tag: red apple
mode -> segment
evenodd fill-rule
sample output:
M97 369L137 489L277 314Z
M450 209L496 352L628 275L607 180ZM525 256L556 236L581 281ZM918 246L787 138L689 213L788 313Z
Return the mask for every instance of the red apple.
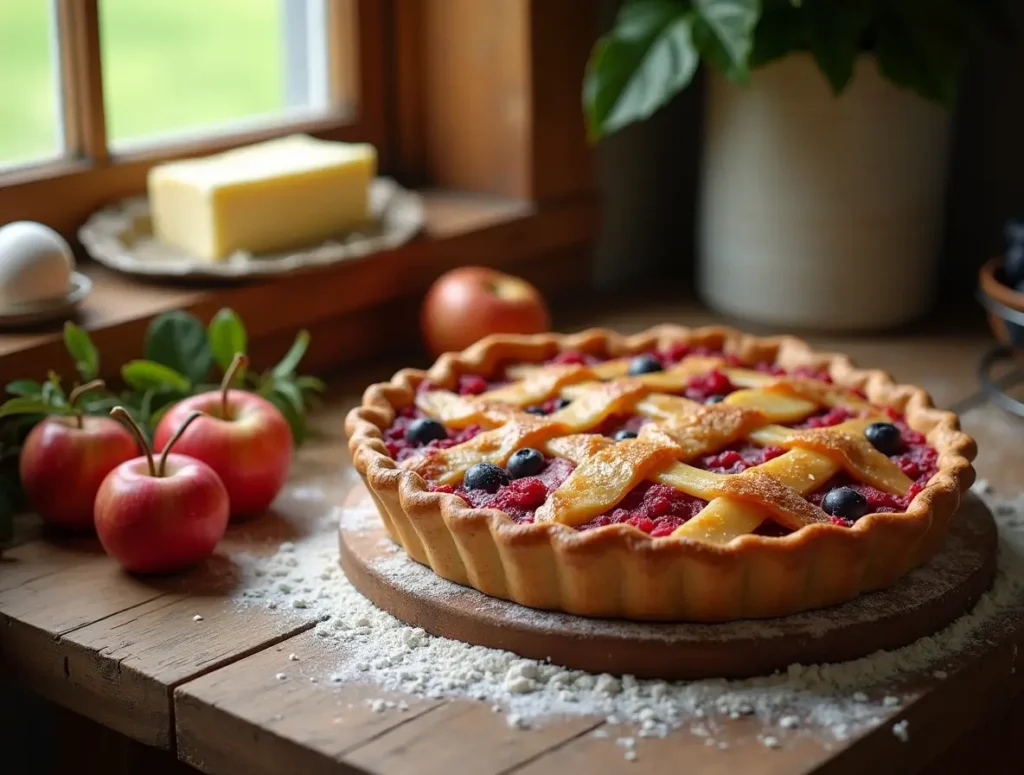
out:
M136 443L131 434L120 424L111 418L86 416L77 413L72 416L54 416L44 419L31 430L22 447L19 462L20 479L32 507L47 524L74 530L93 530L94 500L103 480L115 467L139 454ZM74 409L79 397L88 390L103 386L101 382L94 381L72 391L68 401Z
M426 295L421 312L421 328L427 348L435 356L445 352L461 350L487 335L496 333L519 334L534 334L548 331L551 325L549 312L541 294L527 281L489 268L479 267L464 267L447 272L436 280Z
M289 425L279 410L267 400L251 392L228 389L234 374L245 362L244 356L239 356L226 374L220 390L198 394L175 404L160 421L155 433L154 446L159 449L177 432L188 416L197 411L203 415L190 426L177 443L176 448L179 453L201 460L212 468L223 481L229 495L232 518L252 516L266 510L283 487L289 473L293 448L293 439Z
M168 453L176 440L171 439L157 462L139 434L145 455L122 463L104 479L95 500L95 523L98 536L105 551L129 571L137 573L162 573L184 569L201 561L211 554L225 532L229 519L229 501L226 489L214 471L202 462L183 455ZM131 419L123 409L117 408L111 413L134 426Z

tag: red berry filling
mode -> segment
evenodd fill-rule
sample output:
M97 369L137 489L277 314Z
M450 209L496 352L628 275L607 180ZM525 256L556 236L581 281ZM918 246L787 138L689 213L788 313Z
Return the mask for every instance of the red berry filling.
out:
M715 369L691 379L684 390L685 397L695 401L705 401L714 396L724 396L736 390L736 386L732 384L726 375L719 370Z
M431 486L430 491L456 494L474 508L493 508L506 512L515 522L528 523L533 521L535 512L545 501L550 493L562 484L576 466L572 462L561 458L554 458L549 460L544 470L536 476L514 480L491 495L483 490L465 490L461 485L455 489L451 485Z
M639 433L640 428L649 421L646 417L640 415L618 414L609 416L591 432L605 436L612 437L617 431L624 430L630 431L634 433Z
M613 524L627 523L654 537L666 536L706 507L706 501L679 491L669 486L647 482L642 482L631 490L612 510L577 527L581 531Z
M399 462L403 461L414 455L427 451L439 449L445 449L470 440L482 430L481 426L473 425L463 429L446 429L448 438L432 440L426 444L417 444L406 439L406 431L410 423L415 420L426 416L415 407L410 405L399 410L394 422L391 427L384 431L384 441L392 458Z
M463 375L458 378L457 392L461 395L466 396L478 395L487 391L490 386L486 379L477 375Z
M845 407L839 406L825 409L817 413L810 416L800 423L791 427L799 429L807 429L831 427L847 421L856 417L859 413Z
M557 354L545 362L549 364L572 365L592 365L603 361L606 359L594 355L577 350L567 350Z
M764 447L759 446L746 442L742 442L717 452L703 456L691 464L695 467L714 472L734 475L778 457L787 451L775 446Z
M908 427L904 421L895 419L894 424L899 428L904 449L898 454L890 456L891 460L898 465L905 475L914 482L906 495L902 496L884 492L866 484L856 481L844 472L836 475L821 488L808 496L808 500L820 506L827 492L837 487L846 486L860 492L867 500L871 512L893 513L906 511L913 498L926 487L930 479L938 471L938 452L928 444L924 435ZM833 523L849 525L853 522L835 517Z

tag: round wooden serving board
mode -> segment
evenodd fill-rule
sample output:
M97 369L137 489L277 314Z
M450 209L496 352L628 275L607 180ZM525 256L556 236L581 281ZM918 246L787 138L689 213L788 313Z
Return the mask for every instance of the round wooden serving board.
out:
M778 619L714 623L648 623L589 618L527 608L442 579L428 568L413 561L387 535L376 514L361 508L363 518L340 520L340 563L352 584L373 603L403 621L437 635L590 672L664 679L743 678L769 674L795 663L808 664L843 662L883 650L898 648L937 631L970 609L993 582L996 564L997 530L989 509L975 496L967 495L958 512L945 543L933 559L889 589L867 594L846 604Z

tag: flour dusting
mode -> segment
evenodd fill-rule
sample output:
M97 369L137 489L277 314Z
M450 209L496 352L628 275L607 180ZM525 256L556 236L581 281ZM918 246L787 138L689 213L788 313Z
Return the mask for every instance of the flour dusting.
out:
M980 480L972 490L992 508L1000 533L997 575L993 586L970 611L944 629L902 648L839 664L791 665L786 671L755 679L670 682L624 676L594 675L520 657L510 653L431 636L422 629L408 626L374 606L351 586L338 564L336 524L351 532L378 528L380 519L371 505L324 508L316 529L304 537L283 544L270 556L242 553L232 555L242 574L240 605L263 605L285 615L316 619L315 631L328 654L336 654L333 668L319 679L327 685L354 682L428 698L472 697L505 714L509 727L521 729L541 724L547 717L563 715L585 716L633 729L618 745L635 759L635 738L663 736L674 730L686 731L723 750L729 746L715 738L727 720L751 716L762 724L757 741L767 749L783 747L796 736L810 734L836 742L887 723L900 741L910 738L907 722L896 720L900 705L913 696L909 685L929 674L939 681L957 673L958 654L976 644L979 631L1007 612L1024 604L1024 495L1004 498ZM461 589L408 559L402 550L392 547L382 555L378 569L405 585L435 594L456 594ZM857 613L826 611L795 616L804 633L819 637ZM915 572L909 583L927 586L941 583L950 569L933 564ZM783 634L772 622L740 622L732 626L766 639ZM515 607L515 616L535 621L564 615ZM969 562L966 549L942 554L941 563ZM650 634L662 626L623 622L624 634L644 627ZM373 710L401 712L393 703L381 702ZM875 598L863 598L851 605L882 605ZM299 498L315 502L316 493L305 489ZM720 631L708 626L709 637Z

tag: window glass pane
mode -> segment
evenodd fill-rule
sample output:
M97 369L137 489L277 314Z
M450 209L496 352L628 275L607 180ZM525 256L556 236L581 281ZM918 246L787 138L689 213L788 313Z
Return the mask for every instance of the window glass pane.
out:
M295 84L297 72L308 73L311 67L309 56L297 57L289 52L296 42L302 46L298 51L323 49L307 40L295 41L288 31L297 25L304 36L313 29L302 21L323 4L322 0L101 0L100 13L105 105L110 143L155 139L162 135L189 133L244 120L285 116L290 111L321 108L325 100L307 90L297 94ZM322 25L314 33L320 41L325 36Z
M58 154L63 143L60 130L54 27L50 3L45 0L0 0L0 167Z

